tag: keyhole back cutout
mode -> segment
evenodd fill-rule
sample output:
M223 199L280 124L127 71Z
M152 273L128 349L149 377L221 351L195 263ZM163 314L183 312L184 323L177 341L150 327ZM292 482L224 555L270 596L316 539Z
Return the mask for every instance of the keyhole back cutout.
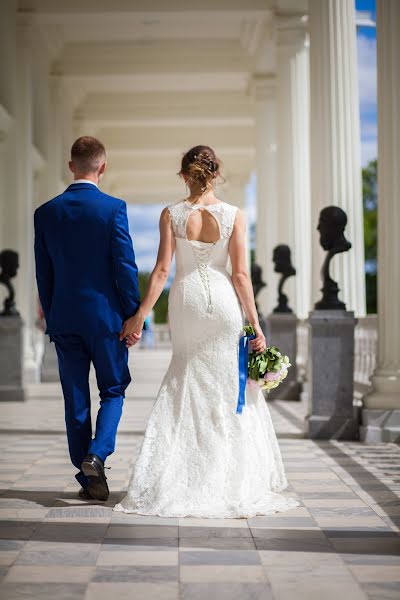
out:
M207 243L216 243L221 237L221 231L219 222L213 214L205 207L200 207L195 210L192 210L187 219L185 229L187 241L197 241Z

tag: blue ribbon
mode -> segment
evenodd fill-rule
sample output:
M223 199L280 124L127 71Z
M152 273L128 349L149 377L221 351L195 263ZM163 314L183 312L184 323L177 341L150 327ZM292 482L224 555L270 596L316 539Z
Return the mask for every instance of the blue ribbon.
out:
M249 341L257 337L253 334L246 333L240 338L239 345L239 389L237 406L236 413L241 415L243 407L245 404L245 397L246 385L248 374L248 361L249 345Z

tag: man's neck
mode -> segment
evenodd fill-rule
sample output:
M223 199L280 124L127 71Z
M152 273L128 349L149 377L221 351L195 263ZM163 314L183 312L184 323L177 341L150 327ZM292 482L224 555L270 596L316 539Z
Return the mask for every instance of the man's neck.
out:
M84 180L92 183L98 186L99 182L99 180L97 176L92 174L86 174L84 175L75 175L74 179L74 183L76 181L80 181Z
M77 179L76 177L72 183L90 183L90 184L95 186L98 187L98 184L92 178L90 179L86 179L86 177L78 177Z

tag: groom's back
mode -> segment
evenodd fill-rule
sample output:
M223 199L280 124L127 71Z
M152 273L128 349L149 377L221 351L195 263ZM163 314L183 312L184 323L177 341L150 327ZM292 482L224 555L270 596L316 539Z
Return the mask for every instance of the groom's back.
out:
M87 183L73 184L61 195L48 202L38 209L36 216L37 229L42 237L52 265L54 275L53 294L48 326L50 333L79 333L88 327L103 330L119 330L122 314L122 307L112 270L111 235L115 213L124 202L103 193L94 185Z

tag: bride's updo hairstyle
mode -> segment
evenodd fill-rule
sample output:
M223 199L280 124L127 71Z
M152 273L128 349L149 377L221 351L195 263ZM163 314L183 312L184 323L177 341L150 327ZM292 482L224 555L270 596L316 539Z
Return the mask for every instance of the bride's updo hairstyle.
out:
M199 145L192 148L183 155L179 175L186 175L190 181L194 183L198 182L201 186L201 190L205 191L213 181L220 175L221 163L217 157L213 149L204 145Z

